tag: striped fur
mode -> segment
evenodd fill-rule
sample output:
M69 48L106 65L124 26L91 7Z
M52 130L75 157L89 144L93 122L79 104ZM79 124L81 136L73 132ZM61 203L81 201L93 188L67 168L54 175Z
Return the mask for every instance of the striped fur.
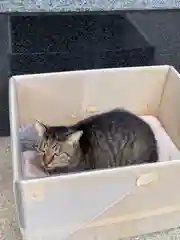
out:
M153 133L149 125L135 115L127 111L120 109L114 109L114 110L87 118L72 126L67 127L63 126L50 127L40 124L36 127L42 140L39 145L39 149L43 154L43 163L46 168L51 167L63 166L63 164L69 168L76 167L83 162L84 169L100 169L146 163L156 162L158 159L157 144Z

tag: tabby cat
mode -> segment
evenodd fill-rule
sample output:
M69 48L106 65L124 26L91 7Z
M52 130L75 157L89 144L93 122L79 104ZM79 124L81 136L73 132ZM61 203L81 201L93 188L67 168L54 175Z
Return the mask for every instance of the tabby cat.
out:
M58 167L63 169L65 166L69 171L81 165L83 169L101 169L138 164L156 162L158 158L157 142L156 142L154 134L149 125L137 116L123 109L115 109L108 112L95 115L78 122L77 124L70 126L47 126L37 121L36 126L40 139L40 142L38 148L43 155L43 159L42 163L44 168L48 170Z

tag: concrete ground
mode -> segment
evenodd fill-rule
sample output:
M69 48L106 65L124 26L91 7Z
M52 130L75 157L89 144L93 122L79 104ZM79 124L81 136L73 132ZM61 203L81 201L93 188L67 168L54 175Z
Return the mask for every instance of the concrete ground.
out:
M0 154L1 158L0 163L0 240L22 240L20 232L18 226L15 212L15 208L13 198L12 181L13 177L12 172L12 165L10 147L10 139L8 138L0 138ZM169 230L162 232L145 235L144 236L131 238L125 240L180 240L180 227L179 229Z
M0 154L1 158L0 163L0 240L22 240L21 236L17 223L16 219L15 208L13 200L12 181L13 177L12 172L12 166L10 148L10 142L9 138L0 138Z

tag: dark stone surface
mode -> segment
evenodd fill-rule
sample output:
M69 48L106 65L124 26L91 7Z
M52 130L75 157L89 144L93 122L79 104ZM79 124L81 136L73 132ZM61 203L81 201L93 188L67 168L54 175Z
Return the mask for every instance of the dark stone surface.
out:
M153 59L154 49L137 30L126 18L119 14L100 15L98 14L81 14L77 15L67 15L35 16L17 16L11 17L12 41L12 55L10 56L11 68L13 74L35 73L61 71L100 68L128 66L138 66L149 65L153 63Z
M120 50L136 48L142 48L150 46L144 38L128 20L119 14L108 14L104 15L96 14L86 14L84 15L80 14L78 15L57 15L23 16L17 16L11 17L12 41L12 52L17 53L62 52L72 52L87 51L93 49L94 51L100 48L103 50Z
M141 11L133 12L129 12L128 15L129 19L133 21L137 25L139 29L149 40L152 45L155 46L154 63L158 65L163 64L173 65L180 73L180 10L177 11L153 11L145 12Z
M4 14L0 15L0 136L5 136L9 135L10 130L9 127L9 121L8 92L8 81L10 73L9 63L9 59L8 54L10 50L9 39L10 41L9 34L9 19L8 15L2 15Z
M15 75L33 73L57 72L63 71L72 70L88 69L88 65L85 59L81 58L77 55L75 56L71 56L69 60L69 54L60 53L56 53L54 54L22 54L24 55L15 54L10 56L11 68L13 74Z

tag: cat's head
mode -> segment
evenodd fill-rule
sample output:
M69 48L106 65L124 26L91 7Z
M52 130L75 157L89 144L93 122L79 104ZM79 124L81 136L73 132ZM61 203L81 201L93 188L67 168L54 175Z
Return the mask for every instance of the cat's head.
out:
M42 164L45 169L51 169L57 167L64 167L72 165L76 165L79 163L77 162L72 162L75 161L75 157L76 152L79 147L79 140L82 135L83 131L72 131L70 128L62 126L56 127L51 127L44 124L38 121L36 121L35 126L36 129L40 138L38 146L38 150L42 155Z

